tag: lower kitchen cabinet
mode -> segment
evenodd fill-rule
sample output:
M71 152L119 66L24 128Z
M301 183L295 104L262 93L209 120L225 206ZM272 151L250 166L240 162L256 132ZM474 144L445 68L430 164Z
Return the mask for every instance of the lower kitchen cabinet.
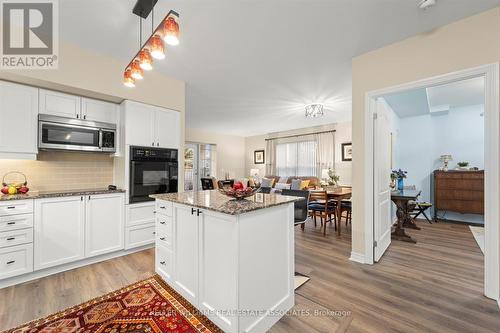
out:
M121 192L115 194L108 194L87 196L85 201L86 207L85 230L85 256L90 257L124 249L124 196Z
M32 272L33 270L33 244L22 244L24 245L19 245L2 248L0 248L0 280L2 279Z
M84 248L85 222L85 202L83 196L66 197L39 199L35 200L34 219L34 268L37 270L63 264L85 258L85 252Z

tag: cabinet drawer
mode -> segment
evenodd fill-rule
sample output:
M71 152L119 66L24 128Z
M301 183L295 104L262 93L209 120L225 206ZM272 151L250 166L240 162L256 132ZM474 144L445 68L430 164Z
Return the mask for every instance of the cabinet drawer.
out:
M168 280L172 280L173 264L173 256L171 251L165 247L158 244L155 249L155 268L156 272L160 274L164 279Z
M150 224L140 225L126 228L125 241L125 248L128 249L154 243L155 239L155 227L154 222Z
M156 213L168 216L172 216L172 202L157 200L156 203Z
M155 207L155 202L148 202L146 203L132 204L126 206L126 226L134 226L144 224L154 223L155 219L155 213L154 215Z
M33 242L33 228L28 228L24 229L9 231L0 232L0 248L4 247L17 245L29 243Z
M33 227L33 214L29 213L30 214L25 214L6 216L0 216L0 232L20 229Z
M4 248L0 248L0 279L2 279L19 275L31 272L33 272L33 244L26 244L24 245L15 246Z
M4 201L0 202L0 216L11 215L30 213L34 212L33 211L33 201L32 199L28 199L26 200L22 200Z

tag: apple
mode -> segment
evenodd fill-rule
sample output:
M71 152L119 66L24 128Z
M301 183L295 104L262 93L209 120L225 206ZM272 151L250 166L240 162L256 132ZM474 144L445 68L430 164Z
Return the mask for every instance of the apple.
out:
M234 182L233 189L237 190L242 189L243 189L243 184L240 182L236 182L235 184Z
M20 193L25 194L29 191L29 189L26 185L22 185L19 190Z
M2 193L4 194L8 194L9 187L7 186L3 186L1 190Z

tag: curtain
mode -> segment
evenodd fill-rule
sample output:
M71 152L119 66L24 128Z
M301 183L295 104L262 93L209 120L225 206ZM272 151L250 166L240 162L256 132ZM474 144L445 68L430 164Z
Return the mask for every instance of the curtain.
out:
M316 176L317 174L316 162L317 158L317 142L311 138L310 140L284 143L276 143L276 172L278 176L290 177L297 176Z
M323 169L335 168L335 132L330 132L326 133L322 133L314 135L317 145L318 152L316 156L316 173L318 177L321 177Z
M266 167L266 174L264 175L276 175L276 140L267 140L266 143L265 159Z

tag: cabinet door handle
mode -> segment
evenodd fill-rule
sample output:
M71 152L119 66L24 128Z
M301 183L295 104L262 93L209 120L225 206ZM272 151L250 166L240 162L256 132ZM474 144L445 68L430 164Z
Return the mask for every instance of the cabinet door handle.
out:
M161 266L162 265L165 265L167 263L164 261L160 261Z
M6 239L8 241L15 240L15 237L10 237Z
M198 216L203 212L201 210L197 209L197 216Z
M166 207L164 206L160 206L160 209L166 209Z
M160 237L160 240L164 241L166 238L164 237Z
M79 114L77 114L76 116L77 120L79 118Z
M191 214L193 215L195 213L196 209L194 208L191 209Z
M8 222L7 225L13 225L17 223L14 221L10 221L12 222Z
M10 260L12 261L9 261L5 264L9 265L15 263L15 260Z
M153 235L156 235L156 232L153 232Z
M160 224L164 225L166 222L165 221L161 221Z
M157 147L159 147L159 142L157 142Z
M156 145L154 144L156 143L152 142L152 146Z
M86 119L86 115L85 116L84 114L83 119Z
M8 206L7 209L15 209L15 206Z
M89 194L88 199L89 200L91 200L91 196Z

